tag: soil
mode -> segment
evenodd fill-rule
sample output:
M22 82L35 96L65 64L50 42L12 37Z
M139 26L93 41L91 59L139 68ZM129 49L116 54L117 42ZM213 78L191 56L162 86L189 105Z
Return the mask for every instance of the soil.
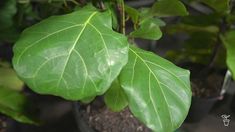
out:
M223 81L223 77L217 74L211 74L206 77L208 78L199 79L195 78L191 79L191 84L193 96L198 97L204 98L217 97L219 96L222 86Z
M191 63L180 64L181 68L182 67L190 70L191 74L191 83L192 93L194 97L203 98L209 98L218 97L220 93L222 86L223 81L224 71L219 70L215 69L210 69L206 72L203 74L202 73L202 72L207 66L199 64Z
M133 116L128 108L125 108L123 111L119 112L113 112L109 110L106 106L98 107L95 105L91 104L91 105L86 106L86 108L81 111L82 117L84 118L85 122L88 122L88 125L92 128L96 130L98 132L151 132L151 130L146 127Z
M7 118L4 116L0 115L0 132L6 132L7 124Z

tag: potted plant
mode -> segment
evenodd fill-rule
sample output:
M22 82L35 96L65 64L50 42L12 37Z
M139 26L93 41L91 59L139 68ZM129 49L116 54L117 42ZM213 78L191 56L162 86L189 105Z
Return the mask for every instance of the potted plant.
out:
M168 52L168 56L182 64L182 61L186 62L190 62L188 66L184 64L185 67L191 67L192 77L192 82L191 80L193 94L193 98L192 103L188 117L193 122L198 121L204 117L209 112L213 105L217 100L221 98L221 90L222 86L223 78L218 75L222 72L224 76L225 74L222 69L228 69L232 72L233 80L235 67L234 62L234 50L235 46L233 45L234 41L235 32L234 27L234 4L226 0L222 2L218 1L214 2L206 1L195 1L187 3L189 7L193 8L192 13L188 16L182 18L179 23L171 26L167 29L168 33L176 33L183 32L187 39L183 42L182 49L176 51L172 51ZM221 2L220 4L217 2ZM220 5L220 7L216 5Z
M146 125L146 126L154 131L173 131L179 127L183 122L188 112L191 101L191 93L189 77L189 71L178 67L167 60L157 55L134 46L134 39L138 38L154 40L158 40L162 34L160 28L164 23L159 17L180 16L189 14L184 6L179 0L170 0L158 1L150 8L146 8L138 10L125 5L124 0L101 1L77 0L58 2L59 7L50 14L64 14L47 18L48 14L41 15L42 12L36 13L32 11L33 7L29 1L20 1L21 7L29 9L18 15L20 23L27 19L27 15L31 17L24 26L20 25L21 29L28 28L23 31L14 45L14 49L13 66L19 78L25 82L27 86L37 93L58 96L68 100L75 101L90 102L97 96L104 95L106 105L111 109L115 111L120 111L128 106L133 115ZM134 30L128 34L125 33L125 24L128 16L133 23ZM27 26L41 19L39 16L43 16L44 20L32 26ZM9 28L15 26L13 19L10 17L12 24ZM39 9L45 7L40 5ZM48 8L53 10L54 8Z

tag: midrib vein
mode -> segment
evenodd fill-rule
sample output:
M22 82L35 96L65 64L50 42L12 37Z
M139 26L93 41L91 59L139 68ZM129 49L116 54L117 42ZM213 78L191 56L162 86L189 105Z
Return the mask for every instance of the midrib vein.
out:
M70 57L72 53L72 52L74 49L77 43L85 29L88 24L92 18L97 12L93 12L91 15L90 17L89 15L89 17L84 24L84 26L81 31L78 35L78 36L72 46L70 50L69 51L68 57L67 58L65 62L65 65L62 72L57 84L57 88L58 87L61 81L61 79L62 79L66 68Z
M157 78L153 71L152 71L148 65L143 59L142 57L138 55L135 51L130 48L129 48L131 52L133 52L146 66L150 72L154 77L155 78L160 89L165 100L166 105L168 105L169 107L169 105L166 99L165 95L161 86L160 87L160 82ZM154 101L151 96L151 92L148 94L150 94L150 98L151 102L153 105L155 113L158 115L158 110L156 108L155 104L153 103ZM171 114L169 110L168 111L170 116L171 126L173 122L172 123ZM158 116L158 118L159 122L162 127L162 122L160 120Z
M18 58L16 64L19 64L19 62L24 53L30 48L32 47L43 40L55 34L69 29L77 26L80 26L82 24L75 24L77 25L70 26L62 29L49 34L41 38L30 45L29 45L20 53Z

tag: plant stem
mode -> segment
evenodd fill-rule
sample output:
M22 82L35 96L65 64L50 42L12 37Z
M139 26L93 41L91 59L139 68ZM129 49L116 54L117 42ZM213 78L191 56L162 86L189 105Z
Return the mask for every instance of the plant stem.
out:
M208 64L208 69L209 69L213 68L216 61L216 59L218 55L219 49L221 45L220 43L221 43L220 39L218 38L217 42L213 49L212 54L209 65Z
M98 3L101 10L105 10L105 6L102 0L98 0L100 1Z
M220 38L220 36L224 34L227 30L228 27L226 22L225 18L223 18L221 24L219 26L219 31L217 35L217 38L216 43L214 47L211 55L210 60L208 64L208 66L207 66L199 72L198 76L204 76L208 74L214 66L216 62L216 60L218 56L220 49L220 47L223 45L221 44L222 42Z
M79 131L88 132L93 132L95 131L91 129L88 125L83 119L81 113L79 111L80 108L78 107L80 107L78 102L74 102L72 103L73 107L73 112L75 116L76 124L79 130Z
M219 50L221 46L222 40L221 42L220 36L224 34L226 32L227 28L228 27L226 22L226 18L224 17L222 20L222 22L219 26L219 32L217 36L217 41L215 46L212 52L211 60L208 66L209 70L211 67L212 69L214 65L217 57L218 55Z
M125 13L124 4L124 0L118 0L118 6L117 4L118 8L118 9L120 16L120 32L123 34L125 34Z

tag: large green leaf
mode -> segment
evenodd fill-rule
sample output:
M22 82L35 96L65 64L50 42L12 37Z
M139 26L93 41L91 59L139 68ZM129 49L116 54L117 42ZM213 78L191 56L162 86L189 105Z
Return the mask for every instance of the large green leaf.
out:
M160 16L164 17L171 16L183 16L188 15L188 13L183 3L178 0L162 0L155 2L151 9L150 12L152 14L156 16Z
M120 111L125 108L128 104L127 98L124 92L119 83L118 79L116 79L112 84L108 91L105 93L104 100L106 104L111 110L116 111Z
M7 115L20 122L33 124L37 124L36 120L30 115L29 110L29 104L26 97L21 93L17 91L5 88L0 86L0 112Z
M233 77L234 80L235 78L235 30L233 30L228 32L227 32L223 38L223 42L226 48L227 53L226 62L228 67L232 73Z
M127 63L128 55L128 42L126 37L112 30L112 18L110 12L100 12L93 9L86 8L66 15L51 17L25 30L15 45L14 50L14 56L13 61L14 67L20 77L35 91L42 94L50 94L63 97L64 98L72 100L77 100L102 94L106 91L113 81L118 75L123 67Z
M162 33L160 29L158 24L161 24L159 23L154 18L150 18L146 20L141 23L139 28L136 30L130 33L130 36L137 38L148 39L153 40L157 40L161 38L162 34Z
M120 75L120 81L121 85L124 89L129 101L129 106L133 114L150 128L155 131L160 132L171 132L178 128L182 123L186 117L190 106L191 100L191 94L189 76L189 71L180 68L176 66L170 62L152 53L133 47L131 47L129 51L129 60L127 64L122 71Z

